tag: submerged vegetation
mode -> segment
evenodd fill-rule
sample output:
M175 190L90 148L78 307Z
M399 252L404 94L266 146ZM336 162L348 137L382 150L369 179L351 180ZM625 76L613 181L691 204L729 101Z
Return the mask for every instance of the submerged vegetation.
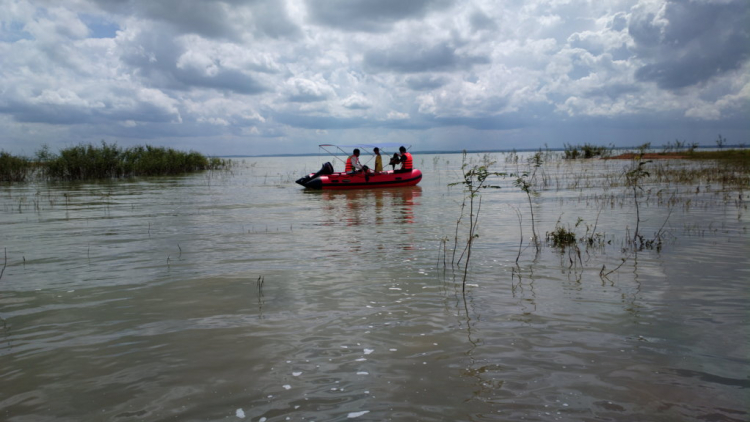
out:
M61 150L59 154L51 153L46 145L35 154L35 160L13 156L5 152L0 152L0 181L11 182L21 182L33 178L45 180L61 180L70 181L121 178L143 176L172 175L205 170L227 169L231 166L231 161L213 157L207 157L195 151L185 152L163 147L145 146L137 146L123 149L115 144L108 144L102 140L101 145L81 144Z
M747 208L745 192L750 186L750 150L724 148L713 151L696 151L696 145L678 141L665 147L663 152L655 152L648 143L639 146L632 152L612 157L605 148L597 151L581 147L569 147L555 159L541 150L529 156L525 166L519 164L519 156L514 152L506 153L505 166L493 167L498 161L486 154L479 164L462 166L464 181L451 184L465 186L464 202L461 206L461 216L456 224L455 249L462 230L466 237L466 251L479 246L478 209L471 211L468 222L462 221L465 206L477 200L481 206L482 200L473 177L479 173L499 177L492 187L505 189L515 187L525 194L508 205L518 216L521 239L513 275L520 278L522 270L519 261L523 250L529 248L537 250L531 262L538 260L541 245L549 246L547 250L566 258L570 267L582 272L587 268L598 273L603 282L629 262L637 266L638 254L646 250L660 253L670 240L676 240L675 228L669 220L675 210L687 211L720 206L736 210L739 221ZM552 228L545 228L545 218L536 218L537 210L548 208L543 203L558 200L565 191L579 192L576 207L592 208L597 219L591 224L584 222L580 215L592 215L585 210L566 222L560 217ZM607 224L600 227L599 216L614 208L630 209L630 217L615 223L607 216ZM571 163L568 159L590 157L596 154L608 159L592 165ZM687 236L701 232L699 227L686 228ZM461 268L465 285L469 267L467 263ZM537 233L546 233L545 242L540 242ZM530 229L531 235L523 236L524 228ZM485 219L493 219L494 215L483 213ZM600 260L598 264L590 261L594 258ZM528 270L533 273L533 263Z

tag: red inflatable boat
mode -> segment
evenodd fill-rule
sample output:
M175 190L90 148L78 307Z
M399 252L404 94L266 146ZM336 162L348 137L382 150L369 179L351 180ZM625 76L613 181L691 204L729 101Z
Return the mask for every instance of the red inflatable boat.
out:
M413 186L418 184L422 178L421 170L414 169L406 172L392 171L388 171L377 173L366 173L362 172L351 174L342 172L329 174L311 174L296 181L296 183L310 189L332 189L336 190L349 189L366 189L396 187Z

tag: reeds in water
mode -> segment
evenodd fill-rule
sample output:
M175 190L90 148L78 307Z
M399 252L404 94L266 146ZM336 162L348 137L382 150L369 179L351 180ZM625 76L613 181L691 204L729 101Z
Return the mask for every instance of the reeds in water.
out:
M4 151L0 151L0 182L22 182L26 180L33 171L33 163L28 158L14 156Z
M137 146L125 149L102 141L101 145L81 144L61 150L57 155L50 153L47 147L43 147L37 154L37 162L23 157L16 157L4 152L0 153L0 181L21 182L34 175L42 179L70 181L104 179L141 176L171 175L206 170L226 169L232 165L230 161L214 157L209 158L195 151L184 152L169 148L149 146Z

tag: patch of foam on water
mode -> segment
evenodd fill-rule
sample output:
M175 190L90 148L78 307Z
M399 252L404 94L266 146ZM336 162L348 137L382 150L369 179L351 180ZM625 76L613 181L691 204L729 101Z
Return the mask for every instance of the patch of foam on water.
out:
M237 409L235 414L237 418L240 418L244 419L246 416L243 409L242 408L238 408L240 409Z
M365 348L364 350L364 354L367 355L368 355L374 352L374 349L369 349Z
M403 289L400 288L392 287L388 289L391 290L397 290L399 291Z
M350 412L347 417L350 418L356 418L364 415L370 412L368 411L361 411L359 412Z
M294 372L291 374L295 377L297 377L301 375L303 373L301 372Z
M360 371L362 372L357 372L357 375L369 375L369 373L364 371Z
M286 391L287 390L291 389L291 386L289 385L283 385L283 387Z

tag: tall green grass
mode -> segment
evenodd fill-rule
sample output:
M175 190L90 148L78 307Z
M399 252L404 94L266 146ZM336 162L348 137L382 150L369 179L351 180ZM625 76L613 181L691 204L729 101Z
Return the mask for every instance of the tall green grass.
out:
M5 182L22 182L26 180L33 171L33 165L32 161L24 157L20 157L14 156L4 151L0 151L0 181Z
M223 169L231 167L231 161L208 157L194 151L185 152L163 147L137 146L124 149L116 145L102 141L100 145L82 144L61 150L59 154L50 153L48 148L44 147L36 153L36 163L24 157L16 157L3 152L0 159L0 181L24 181L33 175L41 179L70 181L121 178L126 177L168 175L187 173L198 171Z

